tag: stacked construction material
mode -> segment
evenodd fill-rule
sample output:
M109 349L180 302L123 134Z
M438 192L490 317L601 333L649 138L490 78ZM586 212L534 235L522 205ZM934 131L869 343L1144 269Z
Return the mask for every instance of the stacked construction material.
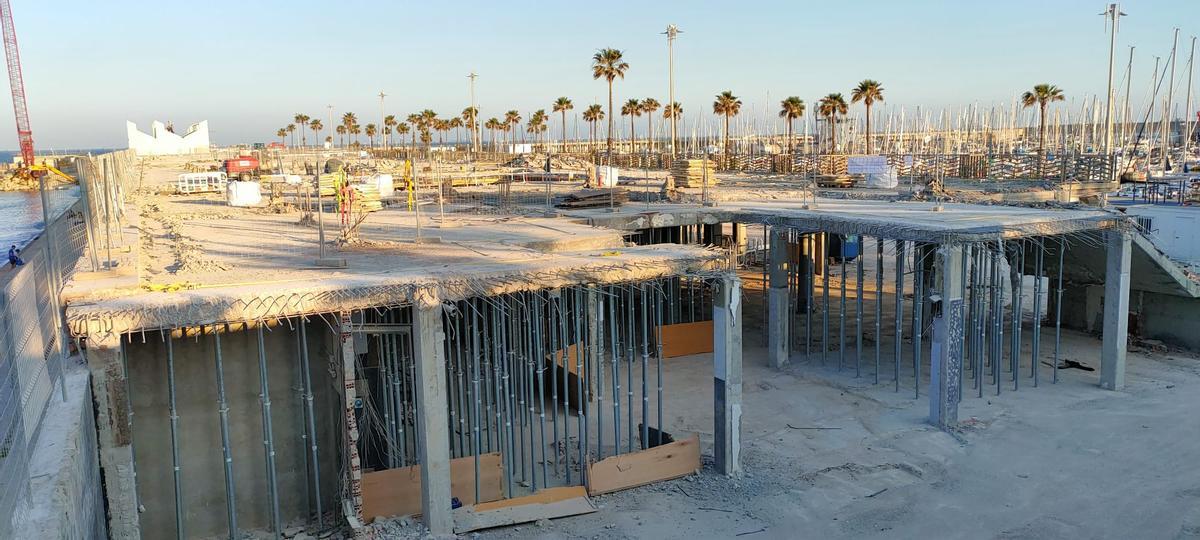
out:
M358 183L351 186L356 192L354 203L355 210L362 212L374 212L382 209L383 207L380 197L380 191L378 186L371 183Z
M336 195L337 185L338 182L344 181L344 179L338 178L340 173L334 173L332 174L322 174L319 178L319 195L327 197Z
M671 168L671 175L677 188L704 188L706 175L708 186L713 186L718 183L715 172L715 164L714 160L696 159L679 159L673 161Z
M618 207L629 200L628 192L624 189L585 189L568 195L554 206L570 209L604 207L611 205Z

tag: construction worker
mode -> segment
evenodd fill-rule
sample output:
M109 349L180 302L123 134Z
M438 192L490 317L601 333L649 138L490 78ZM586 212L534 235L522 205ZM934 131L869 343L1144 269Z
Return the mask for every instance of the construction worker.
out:
M15 245L11 245L8 254L8 259L11 267L15 269L16 267L24 265L24 261L20 257L20 251Z

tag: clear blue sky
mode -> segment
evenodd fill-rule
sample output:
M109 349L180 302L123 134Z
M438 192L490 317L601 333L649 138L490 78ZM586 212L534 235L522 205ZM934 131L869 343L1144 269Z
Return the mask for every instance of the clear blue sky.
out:
M780 98L796 94L810 103L828 92L846 92L863 77L882 81L889 106L940 107L1009 102L1014 94L1042 81L1057 84L1071 97L1104 93L1108 41L1101 13L1106 2L1089 0L909 0L722 2L396 2L273 0L184 2L179 0L140 1L12 0L34 130L39 149L125 146L124 121L171 120L178 126L209 119L215 143L266 141L298 111L325 119L327 104L357 113L362 124L378 120L380 90L387 92L387 112L403 116L426 107L448 116L469 104L466 73L478 71L477 98L483 119L516 107L525 116L563 94L573 99L578 113L586 104L605 100L605 84L590 77L590 55L601 46L622 49L632 69L617 86L617 100L651 96L667 102L665 26L674 22L684 31L676 45L676 94L688 117L710 110L713 95L729 88L744 99L743 114L773 112ZM1173 27L1181 26L1182 71L1191 35L1200 33L1200 1L1194 0L1126 0L1118 46L1118 81L1122 78L1129 45L1137 46L1133 81L1135 102L1146 93L1154 55L1168 55ZM16 147L11 108L0 113L0 149Z

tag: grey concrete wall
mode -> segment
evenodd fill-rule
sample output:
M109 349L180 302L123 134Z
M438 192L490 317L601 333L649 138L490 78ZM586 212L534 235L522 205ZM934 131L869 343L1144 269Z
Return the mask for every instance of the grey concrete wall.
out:
M1196 299L1142 291L1130 291L1130 303L1134 318L1130 326L1131 337L1159 340L1169 344L1200 351L1200 299ZM1099 334L1102 330L1104 285L1080 285L1064 284L1062 327ZM1049 321L1054 321L1051 313Z
M38 439L35 443L29 470L30 494L17 507L13 517L12 538L106 538L105 508L102 494L96 437L88 370L76 364L68 368L64 376L67 398L64 402L56 391L47 407Z
M174 341L185 532L187 537L222 535L227 531L226 502L212 335ZM165 342L156 333L127 346L131 400L134 412L134 442L139 500L146 510L139 516L144 539L174 538L176 528ZM264 450L256 330L223 334L221 339L229 414L237 515L239 529L268 529L271 518ZM307 450L301 438L304 432L298 350L295 332L283 324L265 333L281 519L285 523L306 519L311 497L306 468ZM338 427L325 412L339 410L328 368L332 343L329 327L318 320L308 324L309 351L319 446L323 505L327 511L335 508L338 462Z

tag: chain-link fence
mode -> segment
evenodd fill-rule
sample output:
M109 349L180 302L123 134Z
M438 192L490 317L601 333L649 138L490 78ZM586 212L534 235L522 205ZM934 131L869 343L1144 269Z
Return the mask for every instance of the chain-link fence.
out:
M28 212L36 225L25 238L12 237L10 258L0 277L0 487L0 537L10 537L17 506L29 496L32 453L42 429L47 409L53 399L68 399L63 377L67 363L73 361L65 332L60 294L64 285L78 270L97 271L112 267L115 259L113 251L123 245L121 230L124 194L128 189L127 181L136 177L132 172L133 158L127 151L95 157L81 157L60 165L78 180L78 185L61 186L58 178L45 176L43 193L10 194L21 211ZM88 529L81 537L91 537L92 526L103 526L102 521L91 520L78 524ZM95 515L95 508L76 509L79 516ZM85 472L77 476L98 483L98 475ZM94 497L81 499L86 504L100 504Z

